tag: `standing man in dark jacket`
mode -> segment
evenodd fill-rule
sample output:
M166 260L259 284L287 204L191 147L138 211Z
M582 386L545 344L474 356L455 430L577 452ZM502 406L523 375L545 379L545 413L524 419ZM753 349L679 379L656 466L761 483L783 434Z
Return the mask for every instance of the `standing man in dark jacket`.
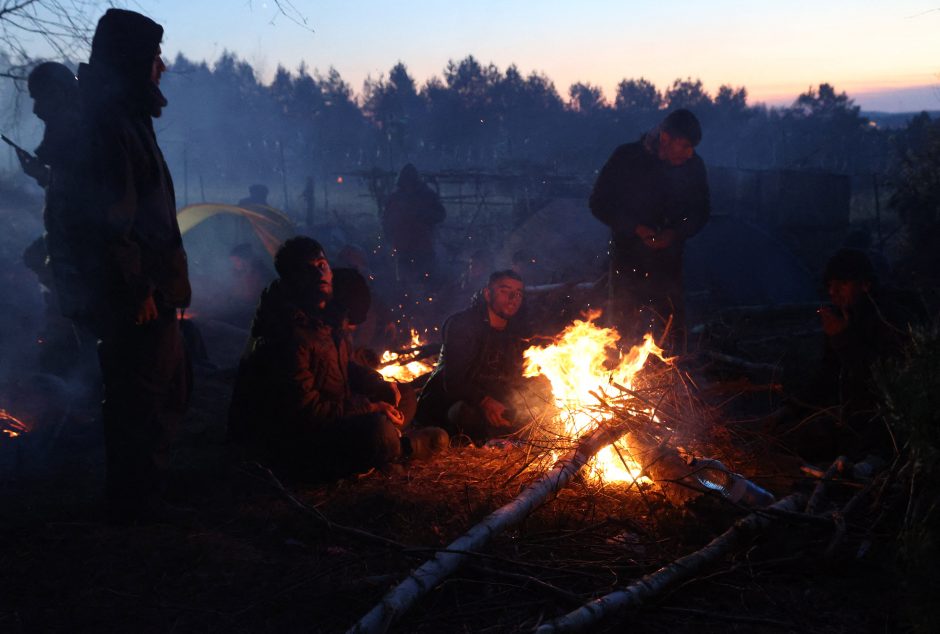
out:
M394 253L398 281L413 283L423 282L436 273L436 260L434 248L434 228L445 219L446 213L438 195L423 182L416 167L409 163L402 168L397 181L397 189L389 196L381 217L384 236Z
M701 127L696 117L687 109L672 111L659 125L636 142L619 146L601 170L590 198L590 205L593 215L611 228L610 267L608 320L619 329L627 344L632 345L646 331L652 330L658 337L672 315L672 347L674 352L682 352L685 344L682 260L684 242L702 229L710 214L709 191L704 163L694 150L701 138Z
M483 292L475 296L469 308L448 318L443 327L443 343L438 363L420 395L416 417L417 425L442 425L451 435L463 434L479 445L490 439L518 431L526 422L525 411L537 408L537 403L526 403L523 375L523 353L528 333L522 319L518 318L524 295L523 281L519 275L511 270L493 272Z
M105 389L103 408L107 461L107 492L111 511L121 519L133 519L159 505L169 442L188 400L189 378L176 312L191 302L187 263L177 219L173 183L155 136L152 119L159 116L167 103L158 86L165 66L161 56L162 26L138 13L110 8L97 24L89 62L79 67L79 86L89 141L89 168L94 211L98 214L97 237L101 256L97 278L102 290L91 325L100 338L99 353Z

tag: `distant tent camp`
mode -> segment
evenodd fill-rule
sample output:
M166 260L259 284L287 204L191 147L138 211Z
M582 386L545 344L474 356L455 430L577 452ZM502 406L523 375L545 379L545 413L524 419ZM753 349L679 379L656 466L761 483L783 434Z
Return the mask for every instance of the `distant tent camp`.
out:
M181 233L186 234L192 229L210 218L220 216L232 216L246 221L266 250L272 257L282 242L297 234L295 226L285 214L271 207L253 204L250 208L233 205L216 203L201 203L187 206L179 210L177 216Z

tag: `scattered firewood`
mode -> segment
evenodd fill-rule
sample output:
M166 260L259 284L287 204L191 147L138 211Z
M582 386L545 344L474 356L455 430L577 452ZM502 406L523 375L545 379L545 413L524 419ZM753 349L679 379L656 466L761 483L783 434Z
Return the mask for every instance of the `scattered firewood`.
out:
M829 484L836 475L844 470L848 460L845 456L838 456L826 471L817 484L806 506L805 512L810 515L814 515L818 513L820 507L825 500L827 490Z
M626 607L639 605L662 592L665 588L687 579L729 552L746 536L772 523L774 516L758 510L741 519L730 528L701 549L678 559L672 563L644 577L622 590L611 593L593 601L562 617L538 627L537 634L547 634L553 632L578 632L593 629L601 620L611 617ZM778 501L767 509L791 512L803 506L805 499L803 494L795 493Z
M628 430L624 420L615 427L600 427L584 437L576 448L557 462L553 468L525 489L510 502L494 511L467 532L414 571L403 581L387 593L380 602L351 628L349 632L384 632L422 597L459 568L468 558L471 553L482 548L496 535L508 528L519 523L556 493L563 488L600 449L615 441Z

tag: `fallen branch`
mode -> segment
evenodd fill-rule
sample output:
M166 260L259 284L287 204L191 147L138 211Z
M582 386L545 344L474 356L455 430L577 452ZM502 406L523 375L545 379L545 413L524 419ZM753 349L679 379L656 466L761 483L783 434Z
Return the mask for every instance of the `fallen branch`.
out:
M565 486L572 478L601 448L615 441L627 431L626 423L613 427L601 427L584 437L575 449L557 462L551 470L525 489L510 502L496 510L462 536L447 546L446 551L438 552L433 559L428 560L384 596L381 601L351 628L349 632L384 632L422 597L459 568L467 560L468 554L454 551L475 551L483 548L492 537L523 520L532 512Z
M814 515L818 513L819 508L825 500L827 489L829 484L836 474L843 471L848 460L845 456L838 456L830 466L817 484L806 506L805 512L810 515Z
M592 629L603 619L610 617L626 607L638 605L662 592L666 587L687 579L729 552L745 536L772 523L774 517L762 511L756 511L743 518L700 550L680 558L674 562L644 577L622 590L611 593L593 601L552 622L543 625L536 630L538 634L557 632L578 632ZM805 501L805 496L796 492L772 505L768 509L791 512L801 507Z

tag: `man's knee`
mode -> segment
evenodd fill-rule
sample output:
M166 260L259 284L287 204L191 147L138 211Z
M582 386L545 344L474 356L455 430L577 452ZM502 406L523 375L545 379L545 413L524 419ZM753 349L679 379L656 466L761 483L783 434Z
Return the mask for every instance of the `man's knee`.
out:
M397 427L390 422L383 414L373 414L366 418L363 439L367 444L375 462L374 466L380 466L397 460L401 454L401 435Z

